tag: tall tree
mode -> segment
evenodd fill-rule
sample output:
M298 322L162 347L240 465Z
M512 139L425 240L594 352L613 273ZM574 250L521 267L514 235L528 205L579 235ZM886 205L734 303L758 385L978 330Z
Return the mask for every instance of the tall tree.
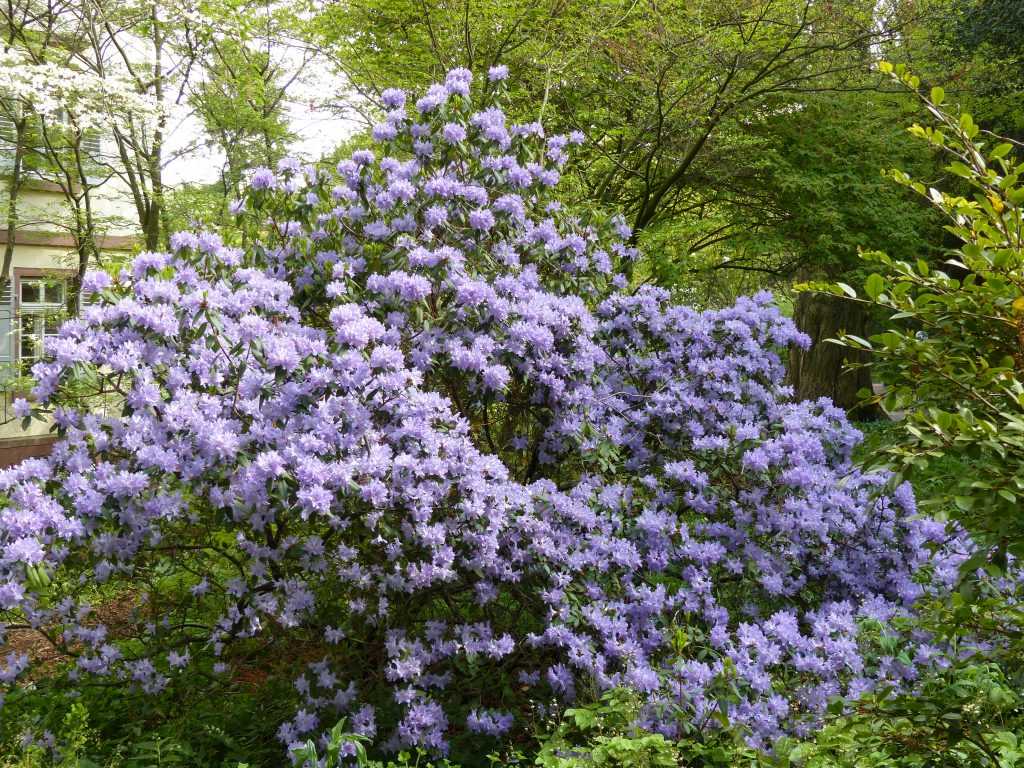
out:
M819 91L863 87L872 45L894 34L888 18L879 18L874 2L822 3L811 0L729 0L711 5L675 0L649 0L541 3L531 0L508 3L495 0L357 0L327 7L315 21L338 66L358 93L373 100L386 78L420 86L453 65L481 69L499 62L510 64L524 100L539 100L549 120L586 131L591 151L582 178L591 199L627 208L637 232L690 211L705 202L699 181L731 170L715 150L744 125L768 111L784 109Z
M912 199L882 176L878 165L883 157L916 174L927 176L938 170L933 158L922 157L903 127L911 107L903 93L865 92L818 94L799 109L771 116L762 128L769 140L762 155L760 186L776 218L743 248L775 263L783 273L797 279L825 279L861 282L860 250L870 250L882 242L896 257L912 261L937 257L940 251L932 244L941 237L941 221L928 206ZM794 320L816 342L808 349L792 348L788 373L799 397L810 398L824 395L846 406L859 402L858 393L873 385L867 366L842 371L845 360L863 362L862 356L824 341L845 333L860 336L871 333L872 317L849 302L838 302L831 296L801 292L794 302ZM865 417L874 411L860 411Z
M107 163L108 170L118 178L131 195L145 247L152 250L166 244L167 232L165 199L168 193L163 171L173 158L167 155L166 148L169 120L175 107L183 103L194 62L186 47L179 43L186 21L194 15L187 7L170 0L82 0L72 13L77 22L83 44L77 49L76 64L100 78L118 77L128 82L136 93L155 102L162 108L151 120L133 116L110 128L117 155Z
M4 189L6 196L4 218L7 237L0 266L0 294L4 291L10 280L16 238L14 236L20 226L19 201L25 178L25 161L28 148L29 115L22 100L5 93L0 100L0 114L4 121L6 129L0 133L0 147L10 164L4 169L6 174ZM8 0L4 10L4 51L5 59L12 55L21 31L29 21L25 9L18 7L13 0ZM16 59L9 64L15 66L21 62Z
M27 171L59 187L67 210L51 224L66 227L74 240L79 278L98 255L98 229L102 220L96 206L96 194L114 175L96 151L97 133L138 119L149 120L155 113L152 103L119 78L99 75L81 66L81 52L89 35L77 3L49 2L45 4L32 0L9 0L2 10L7 47L0 73L0 94L21 125L15 124L14 171L8 185L7 222L11 234L19 224L18 195ZM8 281L13 249L13 237L9 237L0 279Z
M225 158L221 173L222 207L240 194L245 171L255 166L271 166L285 154L289 143L294 137L289 125L288 112L290 90L298 84L316 51L299 39L301 3L265 3L248 0L233 0L204 5L201 25L193 23L187 39L201 75L190 84L188 100L205 128L205 143Z
M516 117L533 118L522 104L538 102L548 124L583 131L590 138L577 167L580 196L598 205L626 210L637 239L660 247L633 278L673 285L694 280L693 270L762 275L761 283L786 282L805 274L831 275L854 260L855 246L888 215L880 206L861 205L842 215L846 232L830 241L828 219L810 224L812 208L776 184L796 166L767 168L766 156L795 149L785 123L809 114L830 122L860 120L861 114L835 115L825 96L875 91L877 84L869 69L879 48L897 43L902 27L918 21L910 2L787 0L725 0L713 4L671 0L600 0L596 2L538 2L534 0L355 0L326 7L315 22L335 62L364 101L371 106L385 81L419 86L453 65L481 69L500 61L509 65L518 88L511 96ZM832 395L844 406L854 405L853 388L839 386L843 360L821 359L817 375L800 390L808 396ZM875 162L872 179L885 161L862 154L855 163L861 168ZM833 324L810 323L810 312L804 314L805 330L827 332ZM834 315L837 307L820 307L814 315ZM826 169L818 181L836 188ZM820 156L821 163L845 162L845 158ZM838 191L819 205L841 202ZM860 144L858 151L873 152L879 146ZM861 214L875 219L858 223Z

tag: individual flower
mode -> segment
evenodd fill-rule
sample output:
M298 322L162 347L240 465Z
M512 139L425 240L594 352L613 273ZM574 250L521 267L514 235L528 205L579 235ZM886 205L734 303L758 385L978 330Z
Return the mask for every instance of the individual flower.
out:
M406 101L406 95L403 90L394 88L386 88L381 94L381 100L385 107L391 109L400 108L404 106Z
M465 140L467 135L463 125L456 123L447 123L442 130L443 137L448 144L456 144Z
M265 190L272 189L277 185L277 180L273 172L269 168L261 167L253 170L250 175L249 180L249 187L253 190Z
M477 230L484 231L490 230L495 224L495 219L493 214L490 210L481 208L470 211L468 219L471 227Z

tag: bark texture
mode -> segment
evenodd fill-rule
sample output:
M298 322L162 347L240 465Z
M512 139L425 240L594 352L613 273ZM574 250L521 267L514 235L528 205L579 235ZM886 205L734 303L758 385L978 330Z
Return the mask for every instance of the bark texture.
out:
M846 369L846 363L865 362L868 358L867 354L854 352L826 341L844 332L867 338L871 319L859 304L829 295L808 292L799 294L794 310L794 320L799 329L811 337L811 346L807 349L791 348L789 358L788 377L799 400L827 397L857 418L876 418L879 414L877 407L859 407L858 390L871 390L872 383L869 368Z

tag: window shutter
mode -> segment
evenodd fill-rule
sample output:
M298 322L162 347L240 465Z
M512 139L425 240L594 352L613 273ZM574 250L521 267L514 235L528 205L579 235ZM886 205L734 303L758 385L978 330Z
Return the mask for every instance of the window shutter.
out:
M16 127L14 122L7 114L0 114L0 138L6 143L13 143L16 136Z
M17 133L14 121L6 114L0 114L0 168L13 168L15 151L15 144Z
M99 133L88 132L83 135L81 141L81 146L82 150L89 158L97 161L101 159L102 153L102 142Z
M13 362L14 328L13 275L0 290L0 338L0 371L7 373L6 367Z

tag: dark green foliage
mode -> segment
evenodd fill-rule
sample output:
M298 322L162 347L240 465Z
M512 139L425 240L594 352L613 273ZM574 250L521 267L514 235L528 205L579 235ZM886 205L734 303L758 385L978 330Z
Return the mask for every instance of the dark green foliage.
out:
M479 74L498 61L510 65L513 87L508 111L519 119L543 119L552 131L580 129L589 137L576 165L578 199L626 211L649 256L637 269L636 278L692 292L701 303L716 304L767 282L783 286L798 269L835 275L855 260L856 248L880 237L907 251L924 248L928 214L880 182L878 171L887 155L902 155L895 116L905 99L872 92L876 80L869 74L870 45L893 38L902 1L881 13L874 3L859 0L830 5L791 0L716 3L603 1L554 3L432 0L360 0L327 6L313 24L324 45L355 91L374 98L385 84L421 88L452 66L474 67Z
M889 174L895 181L921 194L950 219L947 228L961 243L940 270L923 259L911 262L880 253L866 254L869 265L878 270L865 280L863 300L848 286L836 286L833 291L887 311L884 332L867 339L851 335L842 336L842 343L855 350L872 352L873 366L889 387L882 402L888 411L907 411L906 438L890 450L891 458L903 467L922 468L951 454L972 464L973 471L959 476L951 509L981 548L966 570L987 564L1004 567L1008 556L1024 557L1024 521L1019 512L1024 493L1024 189L1019 183L1024 164L1015 159L1013 145L982 133L970 115L951 116L942 105L946 96L941 88L933 88L924 101L935 122L934 126L914 126L910 132L933 145L950 161L945 170L970 190L966 195L945 193L916 180L901 169ZM914 90L920 86L919 80L898 67L894 76Z
M87 768L93 765L109 768L149 768L153 766L189 766L193 768L222 768L247 759L253 767L280 765L281 746L275 737L276 725L288 716L294 693L286 686L272 683L253 685L239 681L226 685L208 682L200 695L182 696L182 689L172 688L158 697L130 693L120 686L87 686L80 697L69 697L66 692L67 679L60 677L38 680L34 686L9 697L0 720L0 755L9 755L8 762L0 761L2 768L48 766ZM56 736L56 751L21 748L21 738L27 734L40 734L47 730ZM72 745L79 762L61 763ZM198 691L202 681L192 679L187 688ZM76 718L77 730L67 727L68 717ZM34 753L33 762L19 762Z
M1021 33L1024 28L1024 5L1017 0L961 0L954 8L958 12L955 18L954 27L960 49L966 52L987 45L1010 60L1015 65L1024 67L1024 37Z
M786 274L813 269L829 274L849 274L858 268L858 251L883 243L895 258L928 258L937 251L935 243L939 236L939 219L929 207L910 198L880 173L881 163L896 165L927 176L935 166L901 127L907 104L903 97L871 92L820 95L798 110L779 114L762 127L766 145L762 157L763 186L776 216L771 226L757 240L765 258L775 257L779 270ZM856 114L860 119L835 119Z

